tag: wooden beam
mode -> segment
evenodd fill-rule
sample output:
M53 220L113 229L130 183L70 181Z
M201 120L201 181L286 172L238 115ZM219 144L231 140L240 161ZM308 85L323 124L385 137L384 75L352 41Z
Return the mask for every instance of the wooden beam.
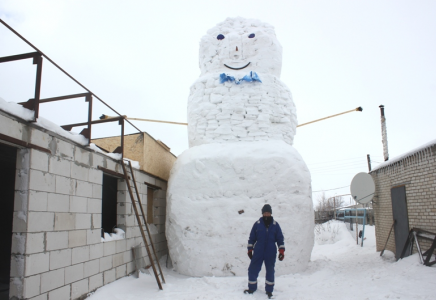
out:
M97 169L101 170L102 172L117 178L124 178L124 174L113 171L100 166L97 166Z
M9 136L2 134L0 134L0 140L2 140L11 144L17 145L26 148L30 148L41 151L47 153L51 154L51 152L50 150L31 143L26 142Z

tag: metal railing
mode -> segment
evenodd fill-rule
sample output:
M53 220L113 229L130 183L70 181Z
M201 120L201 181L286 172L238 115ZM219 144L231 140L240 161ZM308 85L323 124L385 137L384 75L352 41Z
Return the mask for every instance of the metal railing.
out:
M9 56L4 57L0 57L0 63L10 62L33 58L33 64L36 64L36 76L34 97L25 102L20 102L21 105L26 108L34 111L34 115L33 122L35 122L39 116L39 108L40 104L84 97L86 102L88 102L88 117L86 122L63 125L60 126L65 130L70 131L75 127L87 126L79 133L88 139L88 145L90 144L92 137L92 125L117 121L121 127L120 142L121 145L114 150L113 153L120 153L123 159L124 155L124 136L125 122L129 123L132 126L139 132L143 132L128 120L82 84L58 65L46 55L17 32L0 18L0 23L12 32L36 51L34 52ZM47 59L51 63L58 69L66 75L78 85L87 91L86 93L75 94L43 99L40 99L43 58ZM92 120L93 98L95 98L111 110L119 116L107 119Z

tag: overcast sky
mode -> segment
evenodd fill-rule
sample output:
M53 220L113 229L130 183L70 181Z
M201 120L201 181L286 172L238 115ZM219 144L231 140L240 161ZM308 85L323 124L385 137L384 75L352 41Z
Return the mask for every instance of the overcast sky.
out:
M199 77L198 58L199 41L209 28L229 17L257 18L274 26L278 39L283 47L283 63L281 79L292 90L299 124L362 106L364 112L355 112L317 123L298 128L294 146L301 154L311 170L313 191L334 189L325 193L329 196L348 194L350 182L355 174L368 171L365 155L370 154L374 166L383 161L379 104L385 105L390 158L394 157L436 138L436 1L242 1L15 1L1 0L0 5L0 18L6 22L94 93L122 114L132 117L186 122L187 101L190 85ZM30 60L0 64L0 97L13 102L25 101L33 96L35 67ZM83 98L56 103L42 104L39 114L59 124L86 121L87 107ZM136 127L165 142L177 156L188 148L187 129L183 126L135 122ZM81 88L44 61L41 98L84 92ZM34 51L0 24L0 57ZM99 136L119 135L118 125L94 125L93 132ZM103 106L96 104L93 112L95 120L102 114L114 115ZM314 191L314 201L320 193ZM131 127L127 133L136 132Z

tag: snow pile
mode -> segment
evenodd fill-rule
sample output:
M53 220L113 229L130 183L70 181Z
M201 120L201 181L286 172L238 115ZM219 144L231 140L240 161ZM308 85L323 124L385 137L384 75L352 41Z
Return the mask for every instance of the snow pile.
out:
M63 128L56 124L42 117L38 117L36 124L35 122L36 125L46 129L66 138L77 143L81 145L88 145L88 139L84 137L84 136L77 133L64 130Z
M381 258L375 248L375 233L374 226L366 226L365 230L367 238L363 247L356 245L356 241L348 234L345 223L333 221L328 224L319 225L337 228L334 238L326 236L327 240L336 241L335 243L321 244L315 243L311 261L306 271L297 274L276 276L274 295L277 300L303 299L308 300L329 299L333 300L350 299L362 300L371 299L379 300L392 299L434 299L434 278L436 278L436 266L428 267L421 265L417 254L396 262L392 252L386 251ZM138 300L144 299L144 294L148 299L161 300L189 300L193 299L212 300L236 300L245 299L249 300L266 299L263 289L264 277L259 278L259 290L252 296L243 295L243 291L247 286L247 276L221 277L203 277L195 278L180 275L169 269L165 268L165 256L160 260L166 282L161 292L158 288L153 274L141 274L139 279L131 276L118 280L97 290L86 300L117 300L121 299ZM248 269L249 260L247 256L244 261ZM216 252L211 247L207 251ZM289 258L285 253L285 261Z
M252 226L261 216L261 208L266 203L271 204L274 218L280 225L285 236L286 260L276 264L276 274L285 274L303 271L308 263L313 245L313 215L311 195L310 174L302 158L294 148L282 141L271 141L267 142L243 142L227 144L213 144L194 147L181 154L172 169L167 194L167 238L171 257L176 270L182 274L195 276L210 275L220 276L247 275L247 241Z
M331 221L321 224L316 224L315 227L315 239L316 243L320 245L329 244L333 244L345 238L341 235L344 234L344 230L340 230L340 225L333 221Z
M188 102L188 130L190 147L207 143L215 143L243 141L283 140L292 146L297 124L296 111L289 88L279 79L281 71L282 57L282 49L275 35L273 27L260 21L240 18L229 18L210 30L202 39L200 45L200 68L202 72L200 78L192 85ZM243 82L238 85L232 82L220 83L220 74L224 73L239 79L252 72L256 72L262 82ZM239 71L228 67L240 68L250 64Z
M104 239L102 236L101 240L102 242L106 242L116 240L124 239L125 237L125 233L122 229L118 228L114 228L114 233L104 233Z
M29 121L33 120L34 115L34 111L25 108L21 105L12 102L8 102L4 100L4 99L0 97L0 110L2 110L8 113L18 117L24 120Z
M109 153L101 149L96 145L94 143L90 143L88 147L90 149L96 152L101 153L116 160L120 160L122 157L120 153ZM133 162L135 161L132 161L132 165L134 168ZM139 165L139 162L138 163Z

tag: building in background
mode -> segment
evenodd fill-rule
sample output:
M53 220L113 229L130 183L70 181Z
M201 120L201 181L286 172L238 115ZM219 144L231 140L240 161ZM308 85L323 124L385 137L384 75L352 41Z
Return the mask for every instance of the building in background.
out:
M377 251L382 251L392 226L393 231L387 243L386 249L395 253L397 258L401 255L402 250L407 240L409 232L413 227L436 233L436 139L422 146L398 157L382 163L369 173L375 182L376 189L373 201L376 229L376 241ZM423 252L430 248L432 241L427 239L418 238ZM416 252L416 246L413 251Z
M170 148L160 140L156 140L146 132L125 135L124 140L124 156L132 160L139 162L140 168L142 170L157 177L167 181L169 178L170 171L173 165L176 160L176 156L170 152ZM96 139L92 139L92 142L101 148L108 152L114 152L119 145L120 139L119 135L118 136L110 137Z

